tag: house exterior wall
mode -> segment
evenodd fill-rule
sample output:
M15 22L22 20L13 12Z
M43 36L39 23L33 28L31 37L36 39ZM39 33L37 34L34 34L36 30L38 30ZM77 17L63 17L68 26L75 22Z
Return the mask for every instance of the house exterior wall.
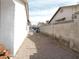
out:
M17 52L24 40L28 33L28 29L26 29L27 25L27 17L26 19L27 15L26 17L26 11L24 5L21 1L22 0L17 0L21 2L17 2L14 0L15 1L11 0L0 0L0 5L1 3L0 8L0 43L4 44L8 50L12 53L12 56L15 56Z
M27 25L27 21L26 12L24 5L16 2L15 5L15 13L14 26L14 56L18 50L26 37L28 32L28 29L26 29Z
M77 6L72 6L66 7L62 7L60 10L56 15L51 22L51 24L57 22L55 21L64 17L67 19L65 20L72 20L72 14L73 14L78 11L79 11L79 5Z
M0 17L1 15L1 0L0 1ZM0 18L1 19L1 16ZM1 23L1 20L0 21Z
M0 7L1 5L0 10L0 43L4 44L7 48L9 50L13 53L13 46L14 32L14 8L15 6L12 0L0 0L0 5L1 3Z
M67 10L66 12L64 11L65 14L62 15L62 16L60 16L62 14L58 13L55 18L53 19L53 21L52 20L51 23L45 26L40 26L40 30L42 33L48 34L48 35L53 36L53 35L56 36L57 38L60 38L59 40L61 40L61 38L63 38L63 40L68 41L69 43L70 48L74 49L75 50L79 52L79 13L75 15L78 17L76 19L73 19L73 21L70 22L58 23L58 24L54 24L54 22L53 21L55 21L56 19L59 19L63 17L67 17L66 20L72 20L72 17L71 17L72 16L72 12L75 12L79 10L79 6L77 6L77 9L74 8L74 11L72 11L72 8L70 7L69 12L67 12L69 10L64 8L65 10ZM67 16L67 14L69 15ZM59 12L61 12L59 11ZM65 14L66 14L66 15ZM69 18L68 18L69 17Z

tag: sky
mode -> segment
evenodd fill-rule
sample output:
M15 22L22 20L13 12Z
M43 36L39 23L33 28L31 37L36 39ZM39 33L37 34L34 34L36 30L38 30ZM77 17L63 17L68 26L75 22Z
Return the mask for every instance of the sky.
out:
M78 4L79 2L79 0L29 0L29 18L32 24L35 25L36 25L40 22L44 22L45 24L46 21L51 19L51 18L57 10L58 8L65 5L69 5Z

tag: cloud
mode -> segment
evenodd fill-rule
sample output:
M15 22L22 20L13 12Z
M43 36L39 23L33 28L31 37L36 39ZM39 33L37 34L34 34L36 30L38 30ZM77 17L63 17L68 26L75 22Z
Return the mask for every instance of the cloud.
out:
M51 18L57 10L59 8L52 8L54 9L49 9L40 11L40 10L35 11L31 11L30 14L30 19L32 23L33 24L37 24L39 22L45 22L46 20L50 20Z
M34 0L30 2L29 1L29 6L31 11L36 10L43 10L49 8L47 9L51 9L51 7L54 7L56 3L55 4L52 2L57 2L54 0L48 0L50 1L46 0Z
M42 17L38 16L34 16L36 17L30 17L30 19L33 25L34 24L38 24L40 22L44 22L50 18L50 16L40 16Z
M49 9L62 6L64 5L71 4L78 2L78 0L29 0L29 7L31 11L36 10L40 10Z
M53 14L51 13L55 13L55 11L59 8L52 8L52 9L40 10L35 11L37 10L34 11L30 11L30 15L33 16L45 16Z
M29 0L29 4L30 12L30 19L32 23L35 23L33 24L40 22L38 21L45 22L47 20L49 20L53 15L57 9L55 8L58 7L66 5L75 4L79 1L77 0Z

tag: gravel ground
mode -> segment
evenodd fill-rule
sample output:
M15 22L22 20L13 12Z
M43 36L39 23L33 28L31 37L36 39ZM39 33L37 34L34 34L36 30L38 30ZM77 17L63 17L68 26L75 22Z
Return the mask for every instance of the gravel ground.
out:
M49 37L39 33L35 33L35 34L32 33L30 34L29 35L25 40L19 50L14 58L15 59L79 59L79 54L75 52L74 52L71 50L67 48L63 48L54 40Z

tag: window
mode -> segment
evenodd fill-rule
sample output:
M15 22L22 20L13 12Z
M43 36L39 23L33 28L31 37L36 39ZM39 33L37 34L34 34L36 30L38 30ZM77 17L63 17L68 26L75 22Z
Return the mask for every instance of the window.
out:
M55 21L56 22L52 24L59 24L70 23L74 21L75 20L66 20L65 16L64 18L59 19Z
M55 21L57 22L61 22L65 20L66 18L65 17L57 20Z
M79 14L79 11L78 11L76 12L75 13L75 14Z

